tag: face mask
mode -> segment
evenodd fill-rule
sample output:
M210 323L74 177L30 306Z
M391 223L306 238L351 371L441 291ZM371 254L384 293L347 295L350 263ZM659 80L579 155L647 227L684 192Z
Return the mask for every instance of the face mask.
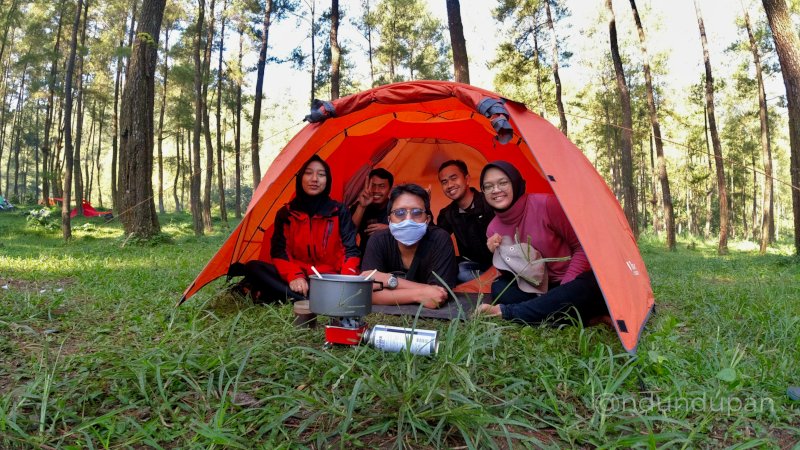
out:
M411 246L420 241L425 234L427 229L427 222L418 223L410 219L408 219L398 223L390 223L389 226L390 231L394 238L406 246Z

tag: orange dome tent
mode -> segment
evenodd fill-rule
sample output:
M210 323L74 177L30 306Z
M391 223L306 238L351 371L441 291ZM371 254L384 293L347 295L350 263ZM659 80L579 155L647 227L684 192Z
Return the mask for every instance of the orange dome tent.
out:
M481 169L488 161L502 159L513 163L526 179L528 192L550 192L556 195L582 244L602 290L618 334L625 349L634 353L642 329L655 302L647 271L620 205L601 177L581 151L556 128L521 104L503 99L495 93L464 84L438 81L415 81L382 86L330 102L319 103L306 119L310 121L278 154L255 191L243 219L223 245L183 294L180 304L214 279L226 275L233 263L245 263L267 253L275 214L293 195L295 174L311 155L317 154L328 162L333 174L332 196L348 203L356 198L371 168L384 167L395 175L395 184L413 182L423 186L432 185L432 208L435 213L448 202L438 187L437 170L442 161L458 158L467 162L474 186Z

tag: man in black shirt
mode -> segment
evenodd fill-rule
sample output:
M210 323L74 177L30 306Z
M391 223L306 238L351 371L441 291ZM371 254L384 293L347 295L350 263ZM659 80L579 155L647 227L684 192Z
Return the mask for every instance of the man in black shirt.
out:
M355 203L351 207L350 212L360 240L359 249L363 256L369 237L378 231L388 229L388 216L387 205L390 191L393 185L394 177L388 170L381 168L370 170L366 185Z
M427 191L416 184L402 184L393 189L389 198L391 212L389 229L376 232L370 239L362 261L362 276L372 275L373 279L384 284L385 290L373 292L372 303L392 305L419 303L428 308L438 308L448 297L447 287L455 286L457 278L457 268L454 248L448 232L431 224L430 199Z
M446 231L455 235L460 256L458 280L464 282L475 278L476 273L486 271L492 264L492 254L488 249L486 243L487 239L486 232L488 225L494 217L494 210L486 204L483 193L469 186L470 178L466 164L461 160L449 160L440 165L438 175L444 194L453 201L440 211L437 220L437 225Z

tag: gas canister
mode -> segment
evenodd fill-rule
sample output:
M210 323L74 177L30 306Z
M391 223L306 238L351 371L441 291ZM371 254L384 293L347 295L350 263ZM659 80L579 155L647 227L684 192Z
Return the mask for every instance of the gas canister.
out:
M416 355L435 355L438 351L437 330L429 330L380 325L375 325L364 333L363 337L363 341L369 345L387 352L398 352L407 350Z

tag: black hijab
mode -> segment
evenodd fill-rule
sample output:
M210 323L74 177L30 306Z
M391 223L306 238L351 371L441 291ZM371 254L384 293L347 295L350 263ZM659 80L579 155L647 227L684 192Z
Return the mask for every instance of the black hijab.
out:
M332 183L331 171L329 165L321 158L315 154L305 162L296 175L296 180L295 185L296 191L295 198L290 201L289 205L292 210L305 212L311 217L318 213L323 206L330 200L330 194ZM319 194L313 196L308 194L303 190L302 183L302 178L304 173L310 164L315 161L320 162L325 169L326 175L326 185L323 191Z
M497 211L505 211L512 207L525 193L526 183L517 169L507 161L497 160L487 164L482 170L480 177L480 181L481 191L483 186L485 175L488 169L494 167L504 172L508 177L511 183L513 194L511 205L507 208L501 210L495 209ZM484 195L488 195L485 192Z

